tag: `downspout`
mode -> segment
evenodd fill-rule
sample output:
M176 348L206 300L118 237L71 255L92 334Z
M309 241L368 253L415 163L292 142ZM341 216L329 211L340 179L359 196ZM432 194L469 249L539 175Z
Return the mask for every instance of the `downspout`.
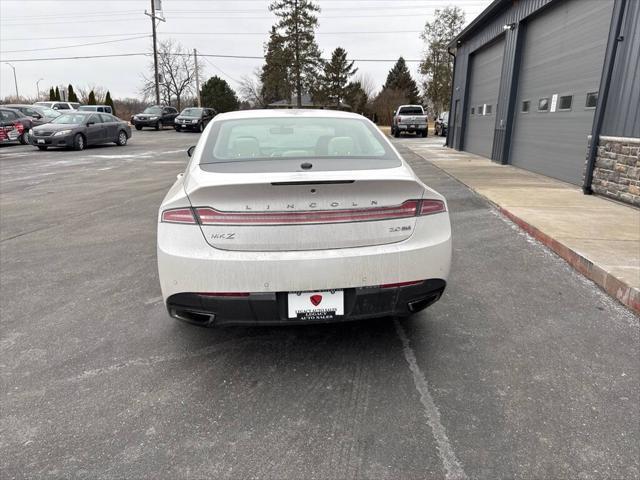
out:
M451 93L449 115L447 131L447 135L445 145L450 148L453 148L452 143L452 133L453 131L451 127L453 120L453 109L454 101L455 83L456 65L457 59L456 54L452 53L450 47L447 47L447 51L454 59L452 79L451 88Z
M588 195L593 194L592 187L593 173L595 165L599 138L603 123L606 106L617 51L618 43L624 39L620 34L627 2L627 0L616 0L612 20L612 24L614 35L610 33L600 85L601 85L596 108L591 134L591 138L587 158L587 163L583 187L583 194Z

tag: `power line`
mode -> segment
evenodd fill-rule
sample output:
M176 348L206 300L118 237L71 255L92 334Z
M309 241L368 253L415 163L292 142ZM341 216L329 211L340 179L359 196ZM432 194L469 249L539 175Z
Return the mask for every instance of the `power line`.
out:
M144 56L151 56L151 54L143 52L135 52L133 53L112 54L100 55L91 55L63 57L51 57L20 59L2 59L6 62L23 62L46 61L69 60L84 59L107 58L123 57ZM264 56L233 55L215 54L206 54L198 53L199 57L219 58L238 59L251 59L264 60ZM348 61L365 62L396 62L398 58L391 59L357 58L349 58ZM422 61L418 59L404 59L408 63L418 63ZM174 56L183 56L192 55L189 53L183 53L181 54L173 53ZM323 59L328 61L330 59Z
M380 34L388 34L421 33L423 30L387 30L383 31L341 31L319 32L315 32L316 35L356 35L365 34L369 35ZM29 37L2 39L2 41L24 41L69 39L84 38L96 38L105 37L122 36L122 34L103 34L101 35L82 35L51 37ZM164 35L253 35L270 35L267 30L262 32L158 32ZM135 32L131 35L144 35L146 32Z
M242 83L241 82L228 74L212 62L207 58L205 57L204 59L207 63L213 67L225 76L227 77L238 84Z
M107 44L132 40L144 38L149 38L151 35L145 35L141 36L138 36L106 41L80 44L63 46L28 49L1 51L0 54L26 52L42 51L49 50L53 50L91 46Z

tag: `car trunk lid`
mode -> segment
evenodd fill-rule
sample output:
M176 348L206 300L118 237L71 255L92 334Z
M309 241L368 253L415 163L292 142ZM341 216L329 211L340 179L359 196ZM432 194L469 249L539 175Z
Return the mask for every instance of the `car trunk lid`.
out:
M208 173L191 177L184 187L199 218L200 227L206 240L212 247L229 250L256 251L283 251L329 249L379 245L402 241L410 237L415 227L416 213L425 188L410 176L390 173L400 169L383 169L379 170L352 172L344 171L328 172L247 174Z

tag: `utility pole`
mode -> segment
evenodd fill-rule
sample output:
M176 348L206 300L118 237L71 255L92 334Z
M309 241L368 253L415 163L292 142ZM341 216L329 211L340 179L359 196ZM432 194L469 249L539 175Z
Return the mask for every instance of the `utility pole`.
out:
M157 1L161 10L161 5L160 0L155 0L151 0L151 13L148 13L145 9L145 14L151 18L152 26L153 47L154 67L154 78L156 98L156 104L160 104L159 76L158 69L157 46L156 24L156 20L160 21L165 22L165 18L156 16L156 1Z
M201 107L201 96L199 78L199 71L198 64L197 51L194 47L193 54L194 52L195 72L195 77L197 93L197 103L198 107Z
M15 86L16 98L19 99L18 87L16 74L16 70L14 66L10 63L8 62L4 62L8 65L13 69L14 79Z

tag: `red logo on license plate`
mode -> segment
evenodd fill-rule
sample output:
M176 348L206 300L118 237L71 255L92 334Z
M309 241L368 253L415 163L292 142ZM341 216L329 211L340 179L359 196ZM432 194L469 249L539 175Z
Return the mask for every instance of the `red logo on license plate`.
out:
M322 299L322 295L321 295L315 294L317 295L312 295L310 298L311 303L315 306L317 306L321 303Z

